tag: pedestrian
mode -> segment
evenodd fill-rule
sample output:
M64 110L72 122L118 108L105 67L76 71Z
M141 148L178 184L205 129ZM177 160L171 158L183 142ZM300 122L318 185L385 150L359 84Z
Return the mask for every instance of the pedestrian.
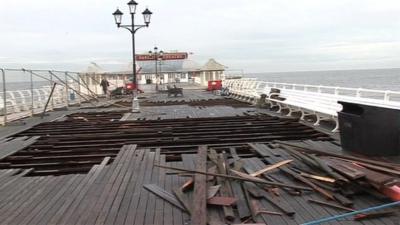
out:
M108 87L109 87L109 83L106 78L102 78L100 85L102 87L104 95L108 94L107 93Z

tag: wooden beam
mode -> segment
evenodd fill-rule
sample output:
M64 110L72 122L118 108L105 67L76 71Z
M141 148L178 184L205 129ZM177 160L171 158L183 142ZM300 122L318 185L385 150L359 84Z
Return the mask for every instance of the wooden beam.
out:
M196 174L194 178L194 190L193 203L191 218L191 225L207 225L207 185L206 181L207 179L206 175L207 171L207 164L206 166L207 158L207 146L199 146L198 151L196 165L196 171L202 172Z
M287 164L293 161L294 160L286 160L279 162L269 166L265 168L250 174L251 176L255 177L267 172L274 169Z
M189 170L177 167L172 167L155 164L153 165L155 166L168 169L180 171L189 172L197 174L209 175L212 176L223 177L236 180L246 181L268 185L280 187L294 188L293 189L310 191L314 190L312 188L304 187L305 186L292 185L283 183L275 182L270 182L259 178L253 177L249 176L251 175L246 174L244 175L248 175L244 177L227 175L222 174L210 173L194 170ZM235 172L238 173L245 174L238 171ZM229 171L233 171L232 169Z

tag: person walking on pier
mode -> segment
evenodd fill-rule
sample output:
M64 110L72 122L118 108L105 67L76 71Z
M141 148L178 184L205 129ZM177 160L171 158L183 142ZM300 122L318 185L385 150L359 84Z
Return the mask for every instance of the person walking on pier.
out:
M100 86L102 87L104 95L108 94L107 93L108 87L109 87L109 83L106 78L103 78L101 81Z

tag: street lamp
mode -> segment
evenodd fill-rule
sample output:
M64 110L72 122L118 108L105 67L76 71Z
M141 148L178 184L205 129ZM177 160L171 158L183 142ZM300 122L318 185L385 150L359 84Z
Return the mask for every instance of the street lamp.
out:
M154 52L150 51L149 50L149 54L153 54L153 55L155 62L155 74L157 78L158 76L158 74L157 63L159 59L162 60L162 57L164 52L161 50L162 51L158 51L158 47L154 47Z
M134 22L136 11L136 10L138 3L133 0L132 0L127 3L131 16L131 24L129 25L121 25L123 13L118 9L113 13L114 18L116 24L118 28L124 28L131 32L132 38L133 73L133 88L134 88L132 93L133 95L132 106L132 112L140 112L139 103L137 96L138 96L136 73L136 69L135 46L135 32L141 28L149 26L152 13L147 7L142 13L144 20L145 25L135 25L135 20Z
M158 51L158 47L154 47L154 52L150 51L149 50L149 54L153 54L154 59L155 63L155 73L156 79L157 80L158 77L159 79L158 70L158 61L159 59L162 60L162 57L164 52L161 50L162 51ZM156 87L156 91L158 91L158 82L156 81Z

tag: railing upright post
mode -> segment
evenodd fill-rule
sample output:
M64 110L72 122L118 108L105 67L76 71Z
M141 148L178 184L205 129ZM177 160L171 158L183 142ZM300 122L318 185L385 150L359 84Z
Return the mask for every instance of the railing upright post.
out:
M385 91L384 96L384 101L386 102L390 101L390 91L386 90L388 91Z
M339 95L339 87L335 87L334 92L335 95Z
M361 98L361 93L362 89L360 88L358 88L356 92L356 97Z
M97 86L96 81L97 83L97 78L96 80L97 75L94 73L93 72L94 78L91 79L93 79L92 82L94 83L95 89L96 96L97 95L99 95ZM93 82L94 80L96 82Z
M78 84L78 89L79 95L77 97L79 98L78 101L79 106L81 106L81 97L80 96L82 95L81 90L81 82L79 74L77 74L78 76L77 75L78 80L77 78Z
M7 123L7 103L6 86L6 80L5 75L6 77L5 71L4 69L0 69L2 73L2 79L3 85L2 84L3 93L3 107L4 119L3 117L4 121L4 127Z
M50 75L50 87L52 87L54 82L53 79L53 73L50 71L48 71ZM54 107L54 98L51 98L51 108L53 111Z
M65 90L66 96L66 105L68 108L69 104L69 98L68 94L69 96L68 81L67 77L67 73L66 71L64 75L65 80L65 84L66 92Z
M34 95L33 91L34 87L33 82L33 72L32 70L28 71L30 72L30 85L31 101L31 113L33 117L34 114Z

